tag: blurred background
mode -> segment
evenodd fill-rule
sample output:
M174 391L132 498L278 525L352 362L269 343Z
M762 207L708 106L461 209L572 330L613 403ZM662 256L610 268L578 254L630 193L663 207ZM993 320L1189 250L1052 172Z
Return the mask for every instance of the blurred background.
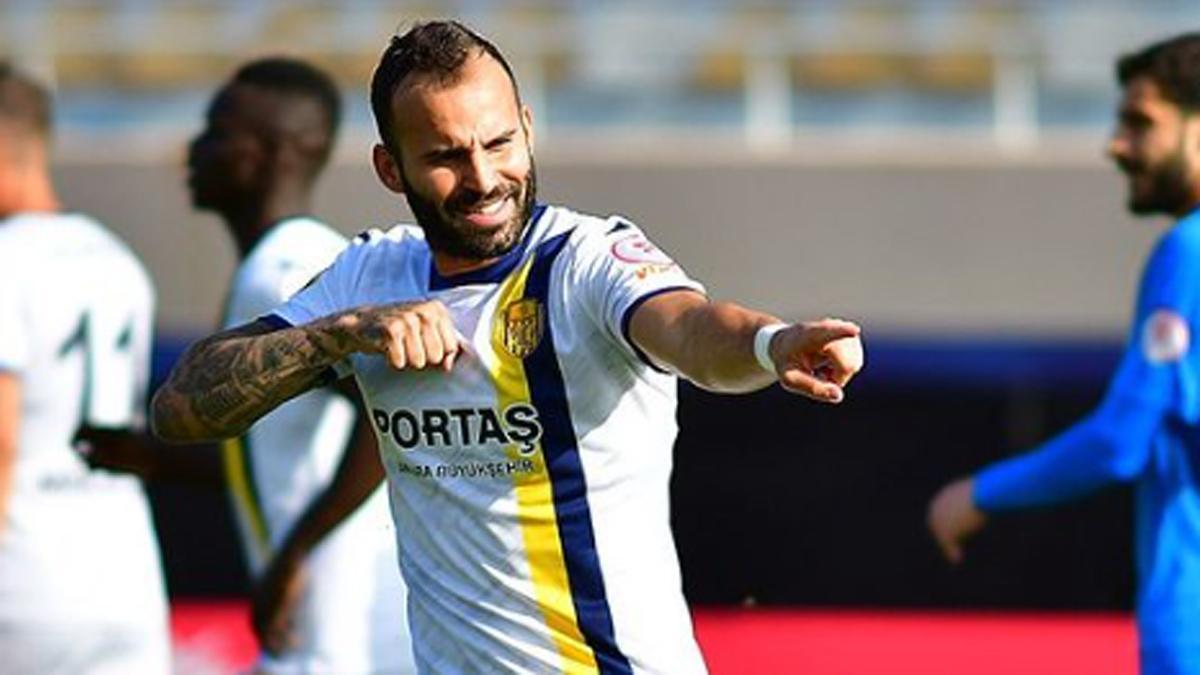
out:
M833 314L863 323L869 362L846 405L827 410L772 390L733 399L682 388L674 490L675 526L689 599L697 606L702 640L717 630L703 617L813 611L899 617L1002 609L1034 616L1104 617L1117 636L1077 648L1122 673L1133 669L1130 495L1119 488L1056 510L999 520L975 543L962 569L944 566L924 529L924 505L940 483L1050 437L1097 402L1125 338L1139 267L1166 220L1136 221L1124 211L1124 181L1103 156L1118 92L1112 69L1117 55L1200 24L1197 3L1141 0L884 0L586 2L582 0L415 2L281 0L3 0L0 4L0 52L51 82L57 96L57 175L68 207L95 214L128 240L148 265L160 291L156 373L161 376L187 342L213 328L235 256L217 219L191 213L184 187L183 146L200 128L207 99L238 63L256 56L289 53L330 69L344 89L347 113L337 156L318 193L317 214L348 233L409 218L405 204L378 185L366 161L375 136L367 102L367 81L388 36L416 19L454 15L491 37L509 55L535 119L542 199L598 214L620 213L639 223L718 298L734 299L794 318ZM246 584L222 497L160 487L153 490L171 592L180 602L241 596ZM974 654L1013 655L1004 643L981 639ZM810 658L829 642L799 642L796 659Z

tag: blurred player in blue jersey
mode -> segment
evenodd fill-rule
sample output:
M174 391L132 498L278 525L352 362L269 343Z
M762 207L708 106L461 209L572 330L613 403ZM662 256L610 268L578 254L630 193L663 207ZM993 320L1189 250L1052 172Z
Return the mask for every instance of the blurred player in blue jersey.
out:
M189 144L188 183L194 207L219 214L237 247L240 262L231 284L222 321L228 326L244 323L272 310L328 266L348 243L340 233L310 215L312 191L331 154L341 114L340 94L330 77L308 63L288 58L265 58L243 65L212 99L204 130ZM287 589L259 587L258 596L284 593L289 601L269 612L256 611L254 625L265 650L255 670L265 673L413 673L405 612L405 590L397 569L393 531L384 491L378 490L320 546L288 560L288 565L304 567L306 582ZM375 446L365 422L355 438L355 406L340 391L319 387L270 413L240 436L223 443L225 471L251 575L258 581L296 520L331 479L347 445L356 441Z
M1129 344L1102 403L1090 416L1033 451L995 464L944 487L930 503L929 525L947 560L961 562L963 542L984 527L990 515L1064 501L1116 482L1136 482L1136 539L1139 579L1137 609L1143 674L1200 674L1200 351L1191 336L1200 321L1200 121L1200 32L1157 43L1119 60L1116 71L1123 93L1108 153L1128 179L1128 208L1137 215L1167 214L1179 220L1155 246L1143 273Z

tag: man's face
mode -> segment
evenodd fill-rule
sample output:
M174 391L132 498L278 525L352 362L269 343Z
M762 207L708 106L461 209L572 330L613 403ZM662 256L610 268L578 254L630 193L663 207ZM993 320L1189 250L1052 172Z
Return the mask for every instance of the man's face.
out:
M421 82L400 88L393 100L393 119L397 121L393 159L397 161L407 201L433 250L462 260L483 261L502 255L518 244L535 202L536 180L531 148L529 111L519 105L512 83L503 67L488 55L470 58L455 82L447 86Z
M1194 206L1200 180L1197 170L1200 166L1200 124L1176 104L1162 97L1159 87L1149 78L1138 77L1128 83L1118 108L1116 126L1107 148L1108 154L1127 177L1129 189L1127 203L1130 211L1139 215L1159 213L1182 215Z
M255 192L259 177L259 160L263 153L262 140L255 124L255 113L270 104L267 93L250 86L233 84L222 89L212 101L206 117L206 127L189 143L187 160L188 174L187 184L190 191L193 206L198 209L226 210L242 204Z

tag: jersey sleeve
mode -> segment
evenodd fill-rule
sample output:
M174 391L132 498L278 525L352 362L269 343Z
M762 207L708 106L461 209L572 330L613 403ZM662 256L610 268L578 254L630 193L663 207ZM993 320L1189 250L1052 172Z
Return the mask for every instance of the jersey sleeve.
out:
M1100 407L1087 418L1031 452L987 467L976 476L974 497L978 506L986 511L1000 511L1060 502L1115 482L1136 479L1145 469L1154 435L1164 421L1171 418L1194 424L1198 417L1196 350L1191 341L1200 273L1195 262L1200 251L1194 239L1176 232L1165 237L1152 255L1140 286L1135 320L1128 344Z
M663 293L683 289L704 293L704 287L687 276L686 272L667 254L650 241L637 226L619 217L609 218L604 230L588 234L579 245L576 283L581 290L582 299L589 311L627 353L654 368L658 368L629 338L629 322L636 309L647 300Z
M27 309L27 297L20 290L22 285L17 278L17 268L6 260L0 259L0 370L19 374L24 371L31 356Z
M974 500L979 508L987 512L998 512L1053 504L1083 495L1113 483L1135 479L1143 470L1150 452L1151 440L1161 421L1161 410L1134 400L1110 396L1093 414L1041 446L1023 455L996 463L984 469L975 477Z
M1156 248L1147 266L1139 293L1135 320L1128 339L1128 346L1110 387L1111 396L1122 396L1191 424L1200 421L1200 400L1197 374L1200 369L1200 350L1193 342L1200 289L1200 236L1190 230L1170 232Z
M302 287L276 308L259 318L278 328L302 325L355 305L353 292L363 264L370 237L356 237L350 246L346 247L327 268L318 272ZM332 367L333 379L345 378L351 374L352 366L348 360L341 360ZM381 236L376 231L371 234Z

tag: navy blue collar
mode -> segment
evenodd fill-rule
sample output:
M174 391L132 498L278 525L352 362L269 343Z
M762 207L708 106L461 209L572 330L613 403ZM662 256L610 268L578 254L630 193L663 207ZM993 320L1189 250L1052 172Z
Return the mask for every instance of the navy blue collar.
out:
M430 263L429 290L433 291L451 288L463 285L497 283L507 277L523 258L540 218L547 209L545 204L540 202L535 204L521 241L518 245L495 261L483 267L458 274L444 276L439 273L431 257Z

